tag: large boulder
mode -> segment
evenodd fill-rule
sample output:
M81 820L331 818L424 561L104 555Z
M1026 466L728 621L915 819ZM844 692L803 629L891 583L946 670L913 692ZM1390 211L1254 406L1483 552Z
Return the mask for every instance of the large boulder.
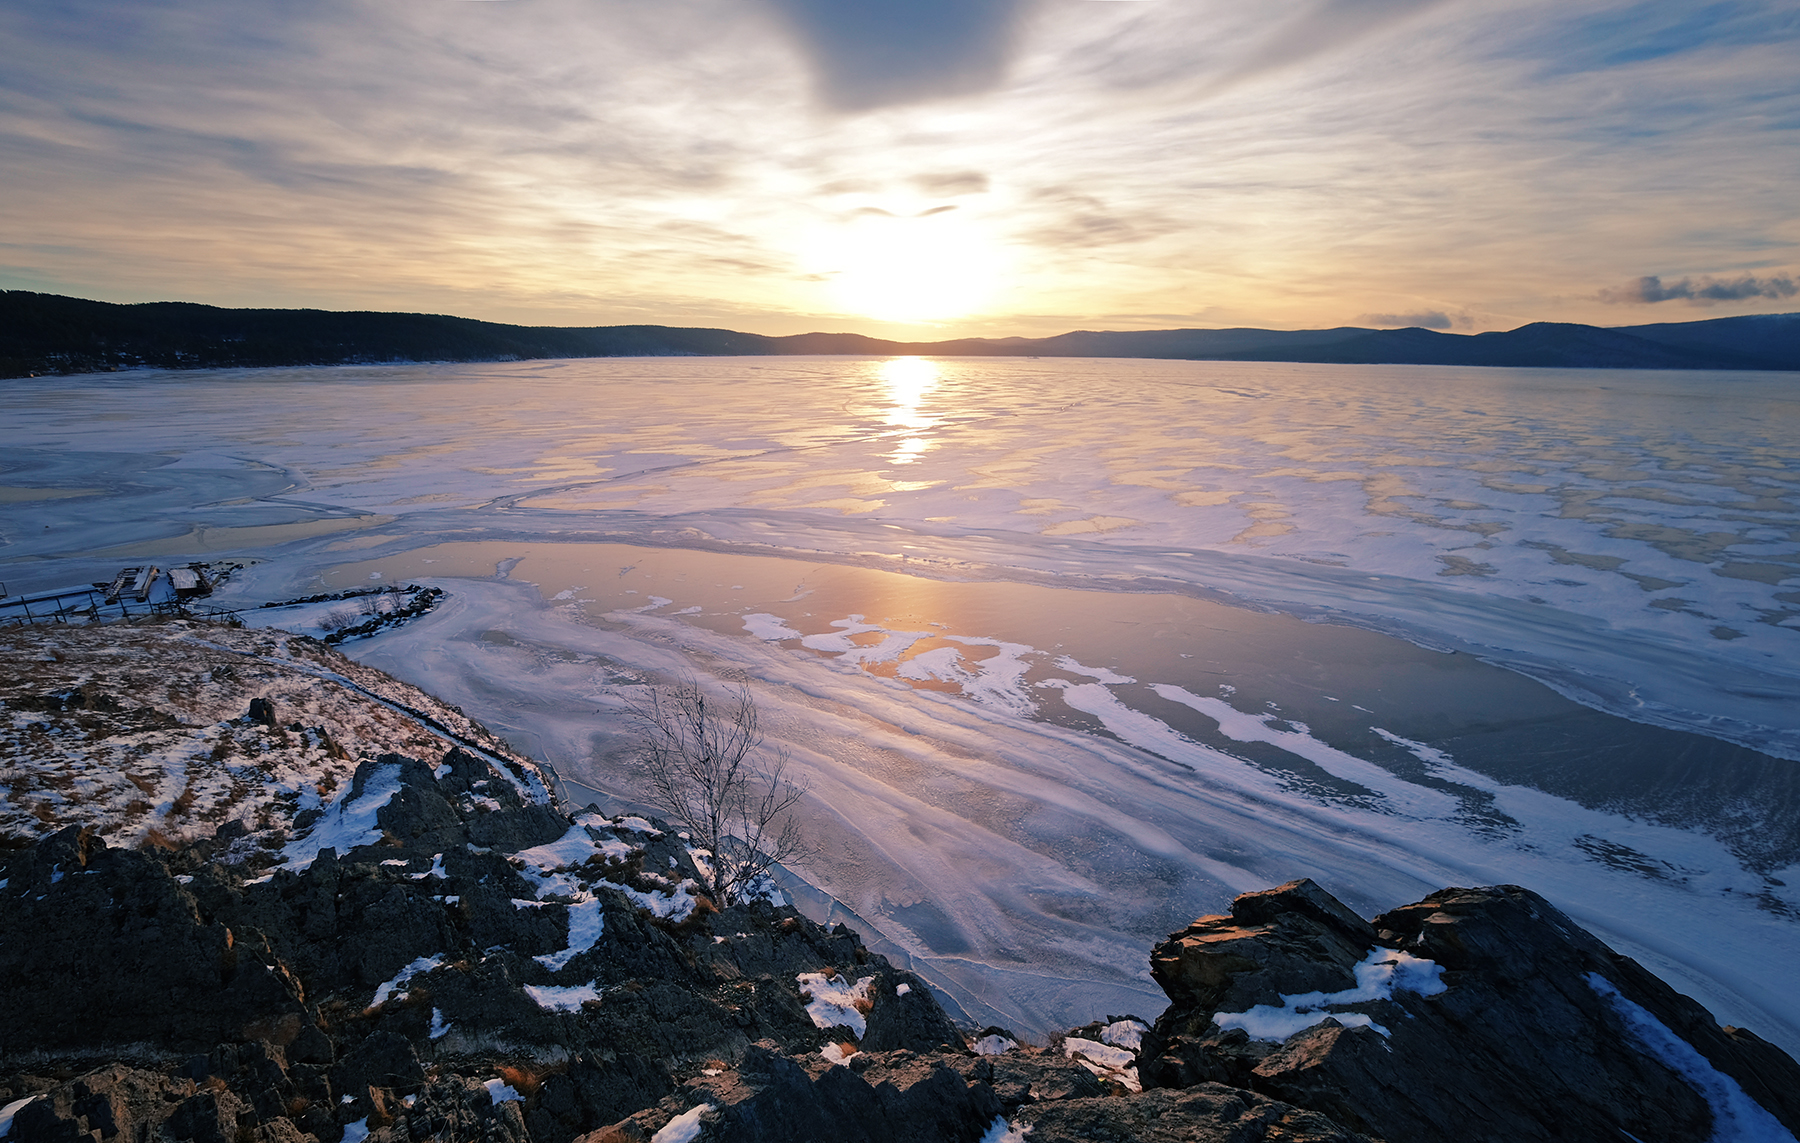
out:
M1583 930L1543 898L1517 886L1447 890L1366 923L1308 880L1238 898L1230 915L1204 917L1156 948L1152 969L1174 1003L1146 1037L1140 1072L1148 1087L1187 1088L1213 1081L1244 1087L1329 1116L1347 1128L1394 1140L1495 1143L1577 1138L1710 1139L1721 1117L1743 1116L1800 1128L1800 1070L1789 1057L1745 1032L1723 1029L1701 1008Z

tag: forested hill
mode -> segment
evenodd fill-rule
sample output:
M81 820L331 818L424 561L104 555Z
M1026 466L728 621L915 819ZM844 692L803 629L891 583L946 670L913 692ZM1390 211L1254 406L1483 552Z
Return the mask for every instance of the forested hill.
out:
M442 315L311 310L229 309L184 302L114 304L25 291L0 291L0 377L77 373L143 367L178 369L426 361L481 361L620 356L726 355L917 354L964 356L1121 357L1338 363L1800 371L1800 314L1760 315L1610 328L1540 321L1509 331L1462 335L1415 328L1388 330L1348 327L1319 330L1201 329L1072 332L1045 338L971 338L932 342L898 342L849 333L814 333L776 337L718 329L646 325L575 327L517 326Z

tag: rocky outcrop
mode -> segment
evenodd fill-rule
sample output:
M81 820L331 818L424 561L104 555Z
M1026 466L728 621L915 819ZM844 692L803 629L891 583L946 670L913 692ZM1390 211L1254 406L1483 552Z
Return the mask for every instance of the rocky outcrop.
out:
M1141 1071L1146 1085L1179 1089L1224 1082L1322 1113L1346 1127L1389 1140L1515 1143L1528 1140L1622 1138L1699 1141L1713 1138L1723 1116L1800 1131L1800 1066L1782 1052L1741 1030L1721 1028L1705 1010L1587 933L1539 895L1515 886L1446 890L1367 922L1354 915L1308 880L1237 898L1230 916L1203 917L1153 951L1153 973L1174 1002L1145 1038Z

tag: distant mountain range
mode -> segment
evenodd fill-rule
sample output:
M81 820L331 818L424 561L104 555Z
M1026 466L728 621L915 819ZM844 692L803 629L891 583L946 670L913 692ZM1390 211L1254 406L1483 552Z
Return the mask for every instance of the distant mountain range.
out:
M895 355L1097 357L1482 366L1800 371L1800 314L1761 315L1607 328L1541 321L1503 332L1444 334L1420 328L1376 329L1354 327L1293 331L1242 328L1072 332L1043 338L969 338L930 342L898 342L849 333L813 333L775 337L717 329L656 326L530 327L427 314L223 308L176 301L121 305L25 291L0 291L0 378L149 367L174 369L435 361L478 361L625 356L798 355Z

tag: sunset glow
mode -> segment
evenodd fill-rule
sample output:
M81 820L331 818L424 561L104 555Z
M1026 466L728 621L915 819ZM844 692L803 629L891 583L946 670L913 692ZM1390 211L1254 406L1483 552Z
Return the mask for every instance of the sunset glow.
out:
M110 0L21 0L0 12L9 59L0 86L0 286L111 300L439 312L526 324L671 324L781 333L853 330L908 338L1040 335L1079 329L1416 325L1462 333L1545 320L1621 325L1794 309L1800 245L1792 213L1800 26L1776 0L1697 7L1626 2L1473 4L1440 0L1096 3L1074 0L909 6L874 40L852 34L861 6L736 0L290 5L261 8L253 24L221 0L121 11Z

